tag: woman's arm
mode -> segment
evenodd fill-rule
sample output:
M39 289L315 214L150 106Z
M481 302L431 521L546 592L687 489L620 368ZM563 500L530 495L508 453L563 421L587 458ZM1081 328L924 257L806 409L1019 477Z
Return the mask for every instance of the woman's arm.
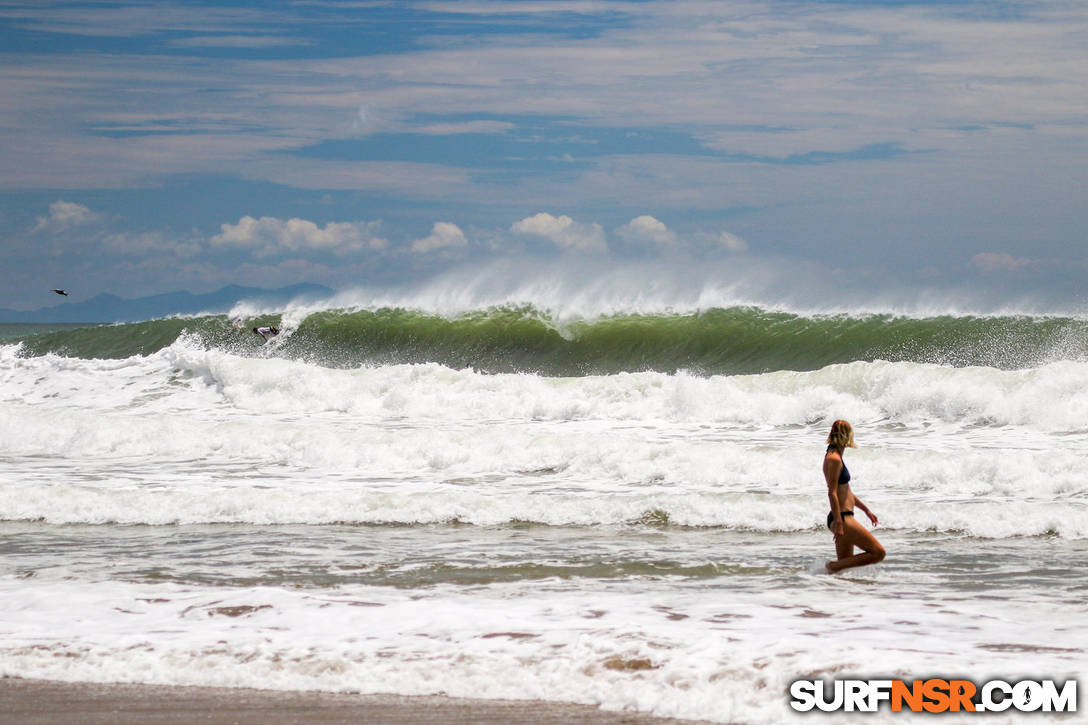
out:
M827 455L824 460L823 469L828 490L828 495L832 517L831 529L833 534L837 536L843 534L843 524L841 514L841 507L838 495L838 479L843 466L842 458L837 458Z
M878 518L855 494L854 497L854 506L863 510L874 526L878 524Z

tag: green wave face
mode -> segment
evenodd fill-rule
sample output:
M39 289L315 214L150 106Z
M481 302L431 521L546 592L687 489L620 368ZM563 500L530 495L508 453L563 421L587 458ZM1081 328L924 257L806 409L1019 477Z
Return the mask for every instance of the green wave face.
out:
M1056 317L985 317L807 316L748 307L715 309L695 314L624 315L558 324L531 307L490 309L449 318L411 310L329 311L313 313L267 346L250 329L257 324L281 324L279 317L263 317L234 325L223 315L189 319L170 318L139 323L56 331L24 338L23 355L55 354L83 358L118 358L151 354L184 338L196 344L241 355L272 354L331 367L429 362L493 373L530 372L554 377L641 371L675 372L683 369L698 374L741 374L780 370L812 370L836 363L878 359L1014 369L1031 367L1057 360L1088 360L1088 320Z

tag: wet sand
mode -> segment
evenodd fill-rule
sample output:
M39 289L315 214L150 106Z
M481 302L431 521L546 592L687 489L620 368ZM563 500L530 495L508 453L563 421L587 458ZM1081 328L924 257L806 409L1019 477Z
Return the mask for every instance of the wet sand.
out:
M360 695L144 685L78 683L0 678L0 712L6 725L52 725L69 722L84 725L174 725L197 723L216 725L320 724L327 725L370 723L460 725L488 724L565 725L690 725L695 721L658 718L641 714L603 711L593 707L538 701L506 701L384 695Z

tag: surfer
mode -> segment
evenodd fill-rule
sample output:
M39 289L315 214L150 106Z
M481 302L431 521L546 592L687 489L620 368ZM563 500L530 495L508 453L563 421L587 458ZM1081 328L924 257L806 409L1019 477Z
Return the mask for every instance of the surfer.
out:
M253 332L261 336L264 341L267 342L269 338L278 335L279 331L275 326L269 325L270 326L256 327L253 328Z
M65 290L61 289L51 289L53 292L63 296L68 296L69 293Z
M832 425L827 441L827 447L823 463L823 473L827 486L831 510L827 518L827 524L834 537L837 559L826 563L828 573L835 573L844 569L878 563L885 558L886 551L879 542L854 516L854 508L862 509L874 526L878 523L877 517L853 492L850 485L851 476L843 460L843 453L846 447L856 447L851 424L844 420L836 420ZM855 546L864 552L854 555Z

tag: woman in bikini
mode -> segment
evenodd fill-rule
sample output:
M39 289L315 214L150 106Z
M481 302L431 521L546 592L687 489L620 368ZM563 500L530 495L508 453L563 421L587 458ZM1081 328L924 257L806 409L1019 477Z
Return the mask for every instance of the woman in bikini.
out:
M826 522L834 536L837 559L826 563L827 572L833 573L849 568L878 563L885 558L885 550L875 537L854 518L854 508L862 509L874 526L879 522L876 516L853 492L850 485L851 477L842 456L846 447L855 447L852 426L846 420L835 420L827 440L827 448L823 463L823 474L827 484L830 509ZM854 547L860 548L863 553L854 554Z

